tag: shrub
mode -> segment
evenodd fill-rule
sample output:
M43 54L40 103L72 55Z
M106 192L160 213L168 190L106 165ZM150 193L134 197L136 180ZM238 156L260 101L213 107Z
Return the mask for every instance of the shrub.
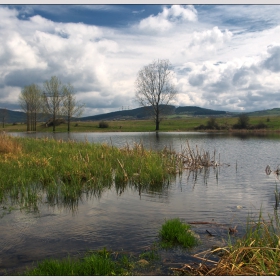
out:
M210 116L207 122L207 128L210 129L218 129L220 128L217 122L215 117L211 116L211 118Z
M263 129L267 128L267 125L261 121L256 125L253 127L256 129Z
M233 125L233 128L238 129L244 129L249 128L249 116L246 114L241 114L240 116L239 114L238 121L237 123Z
M110 125L106 122L104 121L100 121L102 122L99 122L99 128L108 128L109 126Z

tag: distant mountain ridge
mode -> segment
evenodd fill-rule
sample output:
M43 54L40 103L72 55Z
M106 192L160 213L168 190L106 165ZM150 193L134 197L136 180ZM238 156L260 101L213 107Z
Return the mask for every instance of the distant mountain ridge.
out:
M123 119L123 118L128 119L144 119L149 117L152 115L153 111L152 107L141 107L135 109L118 111L114 112L91 116L80 118L81 121L98 120ZM161 105L161 110L167 115L186 115L197 116L202 115L200 116L215 115L225 115L228 113L225 111L221 111L201 108L196 106L192 106L176 107L172 105Z
M203 108L196 106L184 106L176 107L172 105L161 105L162 109L166 115L178 116L187 115L196 117L197 116L227 116L231 116L240 114L240 112L232 112L219 110L215 110ZM142 107L134 109L118 111L102 114L91 116L84 117L80 118L75 118L75 120L84 121L92 121L122 119L146 119L152 116L152 107ZM5 109L0 109L0 124L5 116L5 123L22 123L26 122L26 113L22 112ZM261 116L280 115L280 108L274 108L265 110L251 112L245 113L251 116Z

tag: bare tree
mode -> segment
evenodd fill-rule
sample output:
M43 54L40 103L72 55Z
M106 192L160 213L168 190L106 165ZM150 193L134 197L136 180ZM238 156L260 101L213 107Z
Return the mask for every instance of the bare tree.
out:
M159 130L159 124L161 120L161 116L163 113L163 108L167 106L161 106L164 105L168 105L171 100L175 99L176 94L176 90L175 86L172 81L173 77L171 67L169 60L158 60L148 65L143 67L139 72L135 83L136 85L136 99L140 105L146 107L150 106L152 107L156 125L156 130Z
M39 86L35 84L31 84L31 85L26 86L23 88L19 97L19 103L21 107L26 114L27 122L26 120L27 126L27 131L36 131L36 129L38 114L42 112L42 94L41 90Z
M5 123L8 115L8 110L5 108L1 109L0 110L0 117L2 120L2 127L4 128L5 127Z
M76 100L75 96L74 95L74 89L72 85L71 84L67 84L69 85L64 86L64 90L63 109L63 115L66 116L67 120L68 128L68 132L70 132L70 123L73 117L80 117L83 112L84 108L84 104L79 104Z
M53 132L55 132L56 122L58 117L62 115L62 111L64 95L64 87L61 82L56 76L52 76L50 80L45 82L43 88L43 108L45 113L52 116L53 130Z

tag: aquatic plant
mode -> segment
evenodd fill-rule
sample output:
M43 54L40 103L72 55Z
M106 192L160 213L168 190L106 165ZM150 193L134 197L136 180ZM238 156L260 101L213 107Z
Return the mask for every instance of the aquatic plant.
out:
M194 233L191 230L191 226L182 222L181 222L179 218L174 219L166 220L161 229L159 233L159 234L161 241L161 246L165 248L168 248L173 246L180 245L184 247L185 248L189 248L194 246L198 244L198 240Z
M60 260L51 259L42 261L43 262L38 263L36 268L28 270L24 274L24 276L104 276L125 275L129 275L128 269L125 269L121 262L117 262L113 260L111 253L105 249L104 249L95 253L91 253L80 259L76 259L68 257L64 259Z
M171 156L164 152L160 152L144 149L143 145L137 144L131 147L118 148L104 144L100 144L84 142L78 143L71 141L57 141L50 139L38 139L5 137L6 142L11 142L9 146L16 145L21 148L21 153L16 152L7 158L7 154L0 154L0 161L1 165L0 176L0 202L5 200L10 199L15 203L19 203L26 207L36 204L43 200L51 204L63 203L72 207L78 202L83 193L100 196L102 192L109 188L115 183L116 186L121 186L134 185L143 188L158 186L164 186L170 179L176 175L176 163Z
M222 256L218 262L211 261L206 257L203 258L197 257L205 261L197 267L191 267L190 265L186 265L181 269L175 269L181 273L189 275L227 276L280 276L280 223L277 213L275 213L275 217L270 217L270 221L264 221L261 211L257 221L251 220L253 219L248 220L246 234L241 238L237 239L233 245L229 240L228 246L223 248L218 248L214 250L209 250L209 254L216 252L222 252ZM213 266L206 265L207 262L215 265ZM203 255L207 255L204 251Z

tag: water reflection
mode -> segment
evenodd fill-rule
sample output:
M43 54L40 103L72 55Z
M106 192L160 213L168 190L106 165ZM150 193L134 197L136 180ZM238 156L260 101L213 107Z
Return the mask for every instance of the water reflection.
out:
M79 253L83 254L88 249L99 249L105 247L117 251L122 250L139 254L143 248L149 246L157 240L159 230L165 219L178 217L187 222L214 222L224 225L226 229L217 227L207 228L202 225L194 225L195 232L199 234L203 245L197 250L203 250L216 243L227 240L229 227L237 226L239 237L243 233L249 213L257 217L261 208L264 215L279 211L279 206L275 211L275 188L278 181L274 174L266 175L265 169L268 164L275 169L279 163L280 139L279 135L243 135L196 133L154 133L73 133L37 134L18 133L13 135L26 137L51 138L67 140L98 142L103 142L120 147L130 144L141 142L148 149L162 149L170 146L178 152L183 150L187 140L192 148L196 146L203 149L211 151L216 150L216 155L220 154L220 160L221 166L208 168L204 168L193 171L185 170L164 185L143 186L138 184L118 184L114 183L106 188L84 189L73 197L56 196L49 193L47 198L43 185L41 196L39 212L21 211L16 206L16 201L9 201L0 211L1 248L0 257L1 262L0 273L5 268L12 272L16 267L24 267L34 261L41 260L47 257L62 257L68 254L74 255ZM183 263L186 258L186 252L173 251L173 255L166 252L166 258L172 259L178 257ZM208 236L206 229L217 233L217 239ZM14 198L18 197L14 191ZM9 207L14 205L10 212Z

